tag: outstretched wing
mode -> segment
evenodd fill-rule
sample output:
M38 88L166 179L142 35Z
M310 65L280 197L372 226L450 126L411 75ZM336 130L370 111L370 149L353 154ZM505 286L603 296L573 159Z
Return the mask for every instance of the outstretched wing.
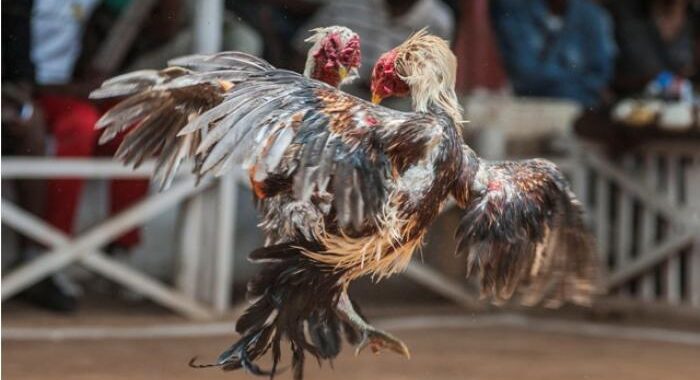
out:
M273 69L271 65L262 59L240 52L224 52L213 55L195 55L178 58L169 62L170 66L163 70L142 70L122 75L105 81L102 86L91 93L90 97L94 99L104 99L129 96L127 100L109 110L97 123L97 128L104 129L98 142L103 143L110 141L120 132L132 127L115 156L136 167L145 159L158 154L157 165L161 187L167 187L183 159L194 154L201 139L197 134L178 138L177 133L192 119L221 103L226 92L252 74Z
M593 238L583 221L581 206L569 188L566 180L555 164L545 160L537 159L515 162L489 162L481 161L471 184L471 198L456 234L458 241L458 252L468 253L468 271L479 270L482 296L490 297L496 302L503 302L511 297L517 288L522 294L522 303L532 305L544 301L546 306L556 307L565 300L587 305L596 289L598 262Z
M337 222L342 230L359 232L378 220L395 171L423 158L431 140L440 136L436 119L430 115L399 112L377 106L321 83L284 70L275 70L253 75L227 93L223 102L192 122L179 133L184 136L211 125L213 129L200 144L197 152L201 161L199 175L223 173L233 164L241 164L249 172L254 189L259 198L264 199L282 193L291 193L295 201L307 201L314 195L325 195L331 199Z
M412 164L424 159L437 139L443 138L444 118L428 114L399 112L375 105L293 72L257 65L242 69L221 70L220 59L214 63L196 55L190 63L180 60L175 61L180 67L144 74L130 74L108 81L94 96L117 93L131 96L104 116L97 127L105 127L108 138L132 124L138 122L119 148L118 157L129 163L139 164L143 159L155 154L157 158L156 176L166 185L170 183L182 158L195 154L197 175L220 174L235 164L242 164L249 172L255 192L262 199L282 193L291 194L294 201L308 201L313 195L332 200L337 226L327 226L329 231L338 226L346 233L359 233L375 224L381 216L383 204L396 176ZM237 63L238 56L228 59ZM188 86L177 86L185 81Z

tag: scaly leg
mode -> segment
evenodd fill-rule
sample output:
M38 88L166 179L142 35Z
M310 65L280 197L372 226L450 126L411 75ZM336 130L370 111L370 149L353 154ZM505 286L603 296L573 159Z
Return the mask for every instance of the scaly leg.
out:
M373 353L377 353L384 349L388 349L410 359L410 354L406 345L400 340L387 332L378 329L371 325L355 310L349 297L347 291L343 291L338 301L337 310L341 316L343 318L356 329L362 333L362 339L356 349L355 354L358 355L365 347L369 346Z

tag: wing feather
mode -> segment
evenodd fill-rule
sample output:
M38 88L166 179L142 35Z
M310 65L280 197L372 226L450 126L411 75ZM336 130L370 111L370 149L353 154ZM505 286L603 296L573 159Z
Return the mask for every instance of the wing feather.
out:
M473 197L467 205L466 211L456 232L458 240L458 252L468 253L468 272L479 271L482 295L491 298L496 302L503 302L508 299L519 289L524 304L534 304L542 302L549 306L557 306L564 301L587 304L596 290L598 267L597 257L592 235L584 223L582 210L563 175L555 165L547 161L538 159L518 162L481 162L472 182L471 192ZM473 164L464 167L474 169Z
M104 130L101 142L108 141L124 130L131 129L119 149L118 157L135 166L150 157L156 156L156 177L164 188L168 185L183 160L194 155L196 175L221 174L234 164L241 164L251 172L251 181L259 183L257 194L263 197L289 191L287 196L299 201L322 198L334 207L341 228L357 231L379 220L383 204L392 185L392 164L407 161L398 159L405 152L412 152L410 160L422 160L428 142L437 131L436 118L431 115L399 112L377 106L290 71L275 69L263 60L240 52L227 52L209 56L195 55L179 58L168 62L173 66L161 71L150 70L123 75L109 80L92 95L97 98L118 94L131 96L105 115L98 124Z
M262 59L246 53L235 51L228 51L210 55L202 55L198 54L180 57L173 59L168 62L168 66L178 66L197 71L211 71L231 69L240 69L248 71L263 71L275 69L274 67Z
M423 152L431 134L434 120L430 115L404 113L378 107L321 83L284 70L270 70L254 75L227 92L225 101L200 116L180 131L181 137L207 126L210 131L198 148L199 175L222 172L233 163L241 164L250 171L258 196L269 197L288 190L295 201L308 202L316 194L330 193L339 226L350 231L358 231L368 224L377 222L390 185L391 161L386 155L398 153L400 149L389 152L383 148L399 138L404 139L402 150L414 147L416 152ZM403 134L389 131L403 127L397 120L413 120L411 128ZM357 115L371 115L368 119Z
M156 157L155 177L160 183L162 188L169 186L181 163L195 154L201 146L202 136L208 135L207 145L216 141L216 134L225 135L228 130L212 131L208 127L228 114L227 108L233 105L226 102L226 93L232 87L243 82L252 74L272 69L272 65L261 59L242 52L225 52L212 55L193 55L172 60L168 68L161 70L142 70L117 76L106 81L89 96L94 99L101 99L129 96L126 100L111 109L97 122L97 128L104 129L98 142L102 144L113 139L121 132L131 129L120 148L118 156L130 164L137 165L147 158ZM195 167L203 166L200 161ZM217 112L208 112L216 108ZM180 134L183 128L188 129Z

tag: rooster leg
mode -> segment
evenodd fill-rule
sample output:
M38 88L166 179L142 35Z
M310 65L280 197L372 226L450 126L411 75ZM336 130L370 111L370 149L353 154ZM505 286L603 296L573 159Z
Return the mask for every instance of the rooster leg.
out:
M362 334L362 339L357 346L355 353L357 355L368 345L373 353L377 353L384 349L395 352L407 358L410 358L410 354L406 345L399 339L386 332L376 328L368 323L355 309L346 291L343 291L338 302L337 310L344 319Z

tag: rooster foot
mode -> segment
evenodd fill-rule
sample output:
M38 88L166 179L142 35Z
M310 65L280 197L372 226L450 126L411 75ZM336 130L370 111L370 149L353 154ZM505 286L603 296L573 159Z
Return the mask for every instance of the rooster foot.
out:
M410 353L407 346L399 339L386 332L372 327L363 331L363 338L356 348L355 354L356 356L368 346L373 353L377 354L383 350L387 349L405 357L410 360Z
M367 347L370 347L371 351L376 354L385 349L395 352L407 358L410 358L410 354L406 345L400 340L389 333L376 328L367 322L367 321L356 309L349 297L347 292L343 291L339 299L337 310L344 319L356 330L360 333L362 339L356 348L355 355L359 355L360 352Z

